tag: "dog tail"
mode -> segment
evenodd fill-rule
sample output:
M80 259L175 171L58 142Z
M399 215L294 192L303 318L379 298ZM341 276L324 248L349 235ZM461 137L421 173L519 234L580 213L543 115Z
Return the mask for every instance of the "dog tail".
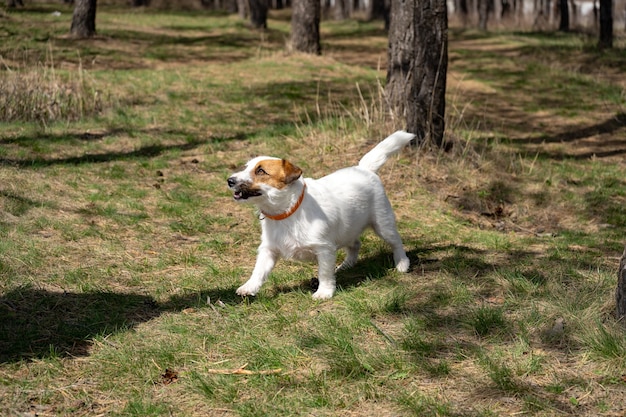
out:
M384 164L388 158L398 152L410 142L416 135L400 130L394 133L378 144L373 149L363 156L359 162L358 166L376 173Z

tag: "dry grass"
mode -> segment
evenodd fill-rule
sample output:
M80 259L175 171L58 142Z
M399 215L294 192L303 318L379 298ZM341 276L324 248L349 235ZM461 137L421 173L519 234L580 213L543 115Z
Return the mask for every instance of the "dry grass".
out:
M96 87L96 83L79 66L75 73L61 74L55 68L52 53L48 48L46 62L34 64L25 64L14 66L2 61L4 74L0 79L0 121L7 122L33 122L45 126L51 123L62 121L69 122L77 121L83 118L100 114L103 110L112 106L112 99Z

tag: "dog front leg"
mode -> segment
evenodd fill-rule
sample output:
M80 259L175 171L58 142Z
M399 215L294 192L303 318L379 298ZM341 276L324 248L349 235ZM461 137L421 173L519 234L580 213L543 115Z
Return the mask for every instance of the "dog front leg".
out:
M260 247L258 253L255 266L251 276L248 281L237 289L236 293L241 296L253 296L257 294L263 284L267 279L279 256L273 251L264 247Z
M336 257L337 259L336 249L323 249L317 252L319 286L317 291L311 296L315 299L328 299L333 296L336 288L336 281L334 271L335 271Z

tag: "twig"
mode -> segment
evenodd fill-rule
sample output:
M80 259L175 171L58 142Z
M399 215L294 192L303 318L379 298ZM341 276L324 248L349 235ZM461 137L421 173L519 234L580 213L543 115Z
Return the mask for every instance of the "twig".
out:
M394 338L387 334L379 327L375 324L373 320L369 320L370 323L374 328L377 331L389 342L393 345L397 347L397 343Z
M212 411L225 412L234 413L234 410L233 410L226 408L209 408L208 410Z

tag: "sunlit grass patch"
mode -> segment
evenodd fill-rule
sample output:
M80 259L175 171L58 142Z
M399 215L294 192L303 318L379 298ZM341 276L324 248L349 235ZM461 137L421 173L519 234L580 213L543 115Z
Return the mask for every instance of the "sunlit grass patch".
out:
M591 349L591 354L599 359L607 361L616 361L618 362L626 360L626 336L622 327L608 324L597 323L596 326L586 330L583 336L584 343Z

